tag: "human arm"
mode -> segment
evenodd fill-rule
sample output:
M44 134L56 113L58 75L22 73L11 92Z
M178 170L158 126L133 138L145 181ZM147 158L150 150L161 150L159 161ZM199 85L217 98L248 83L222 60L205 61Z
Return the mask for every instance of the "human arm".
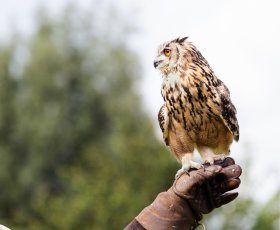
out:
M240 179L238 178L241 174L242 170L240 166L235 164L234 160L231 158L226 158L223 162L219 161L215 161L215 165L210 166L205 164L205 171L202 169L190 171L190 176L184 174L177 179L175 181L172 187L166 192L160 193L152 204L144 209L124 230L132 230L174 229L178 230L183 229L195 229L198 225L198 221L202 220L202 214L208 214L215 208L217 208L234 200L238 195L238 193L225 193L236 188L240 185Z

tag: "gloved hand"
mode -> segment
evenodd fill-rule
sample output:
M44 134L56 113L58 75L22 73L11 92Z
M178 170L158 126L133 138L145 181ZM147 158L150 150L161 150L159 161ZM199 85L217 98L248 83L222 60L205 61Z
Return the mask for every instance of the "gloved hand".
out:
M154 230L159 229L164 230L175 229L177 230L194 229L199 225L198 221L202 220L202 213L205 214L210 213L212 210L230 202L235 199L238 195L236 192L223 194L240 186L240 179L238 178L241 174L242 170L240 166L235 164L234 160L231 158L226 158L223 162L219 161L215 161L214 165L204 164L205 169L193 170L189 171L190 176L183 174L175 180L173 187L166 192L160 193L152 204L144 209L135 219L147 230Z

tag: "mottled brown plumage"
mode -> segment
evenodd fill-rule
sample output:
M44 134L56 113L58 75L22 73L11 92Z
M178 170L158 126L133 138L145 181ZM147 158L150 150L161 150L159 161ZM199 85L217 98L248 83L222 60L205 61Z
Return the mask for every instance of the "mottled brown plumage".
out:
M165 102L161 108L158 115L159 122L166 145L169 145L171 150L174 155L182 164L182 168L177 172L176 177L191 168L200 168L201 165L192 161L194 149L196 148L202 157L202 163L209 162L211 165L215 160L222 159L230 152L229 148L235 138L237 142L239 138L239 128L236 116L236 110L231 101L229 91L225 84L217 78L208 63L192 43L185 40L188 38L176 39L166 42L158 47L155 60L154 65L162 74L163 81L161 90L162 96Z

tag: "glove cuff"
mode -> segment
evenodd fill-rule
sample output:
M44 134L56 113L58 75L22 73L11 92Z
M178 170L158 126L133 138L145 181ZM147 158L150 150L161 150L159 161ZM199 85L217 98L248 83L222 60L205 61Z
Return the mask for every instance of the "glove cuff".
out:
M179 230L183 230L190 229L192 225L193 225L195 221L195 217L192 211L186 201L180 197L175 194L171 188L166 192L160 193L152 204L144 209L136 218L136 219L145 229L150 230L158 230L156 229L167 230L174 229Z

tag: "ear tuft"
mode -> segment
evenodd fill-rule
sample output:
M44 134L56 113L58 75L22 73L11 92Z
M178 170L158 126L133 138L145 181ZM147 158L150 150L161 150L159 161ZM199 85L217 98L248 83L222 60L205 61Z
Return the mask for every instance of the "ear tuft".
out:
M178 38L177 37L176 42L181 43L183 43L187 38L188 40L188 37L184 37L180 39Z

